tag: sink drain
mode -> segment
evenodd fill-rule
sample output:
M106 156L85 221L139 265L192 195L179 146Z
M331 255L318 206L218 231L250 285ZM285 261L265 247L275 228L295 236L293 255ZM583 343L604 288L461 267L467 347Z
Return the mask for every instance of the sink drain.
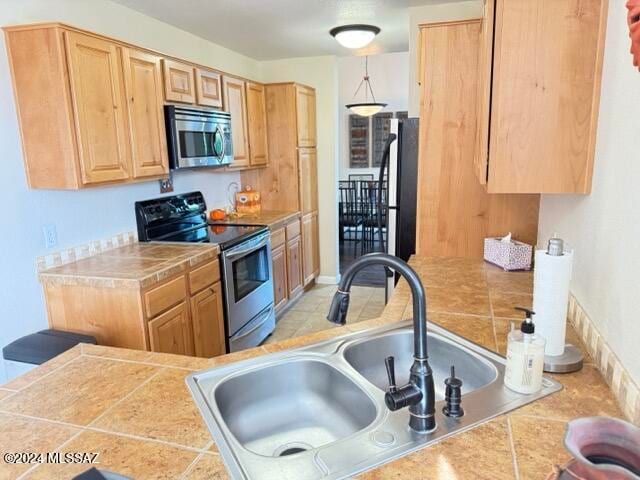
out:
M302 442L296 442L294 443L288 443L277 448L275 452L274 451L274 456L279 457L287 456L297 454L314 448L310 445Z
M300 447L292 447L283 451L278 455L281 456L286 456L291 455L302 452L307 450L307 449Z

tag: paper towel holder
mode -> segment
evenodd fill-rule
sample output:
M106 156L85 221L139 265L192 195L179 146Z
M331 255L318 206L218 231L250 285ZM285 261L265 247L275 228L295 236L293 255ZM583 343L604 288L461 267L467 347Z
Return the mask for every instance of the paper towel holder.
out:
M583 366L583 354L579 348L569 343L565 344L565 345L563 354L555 356L545 355L544 360L544 364L543 371L549 373L571 373L581 370Z
M549 373L570 373L578 371L583 368L583 354L579 348L567 342L564 347L564 352L560 355L545 355L544 360L544 364L543 371ZM562 239L555 237L549 240L547 251L547 255L560 256L564 254L564 243Z

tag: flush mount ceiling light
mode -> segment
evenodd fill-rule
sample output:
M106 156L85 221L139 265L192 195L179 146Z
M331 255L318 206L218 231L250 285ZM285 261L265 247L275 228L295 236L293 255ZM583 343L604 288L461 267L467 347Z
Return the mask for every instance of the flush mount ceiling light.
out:
M353 24L336 27L330 30L330 34L343 46L350 49L356 49L361 48L369 44L380 31L380 28L371 25L359 24Z
M388 104L384 103L376 102L376 100L372 89L368 72L368 55L365 59L365 75L359 85L354 95L354 99L356 98L363 85L365 86L364 102L362 102L347 104L346 107L354 113L358 115L368 117L377 113ZM369 101L369 93L370 93L372 101Z

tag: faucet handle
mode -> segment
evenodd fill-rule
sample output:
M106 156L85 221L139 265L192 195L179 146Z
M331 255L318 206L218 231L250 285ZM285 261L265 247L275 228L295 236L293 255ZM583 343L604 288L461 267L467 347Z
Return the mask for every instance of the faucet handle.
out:
M385 363L388 377L389 385L389 392L393 393L397 390L395 377L395 373L394 356L389 356L385 358Z

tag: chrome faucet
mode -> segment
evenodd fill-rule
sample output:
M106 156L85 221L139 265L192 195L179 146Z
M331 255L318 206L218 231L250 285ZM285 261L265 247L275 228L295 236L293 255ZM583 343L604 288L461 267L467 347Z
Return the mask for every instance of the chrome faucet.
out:
M433 374L428 362L427 345L427 331L426 298L424 287L417 273L403 260L385 253L371 253L358 258L343 274L337 290L332 300L327 319L333 323L341 325L345 324L349 304L350 288L356 273L366 267L373 265L381 265L390 268L404 277L411 288L413 303L414 355L414 361L411 367L409 382L400 388L395 386L394 357L386 357L385 362L389 379L389 388L385 395L385 404L390 410L394 411L408 406L410 415L409 427L419 433L428 433L436 429L435 414L435 394Z

